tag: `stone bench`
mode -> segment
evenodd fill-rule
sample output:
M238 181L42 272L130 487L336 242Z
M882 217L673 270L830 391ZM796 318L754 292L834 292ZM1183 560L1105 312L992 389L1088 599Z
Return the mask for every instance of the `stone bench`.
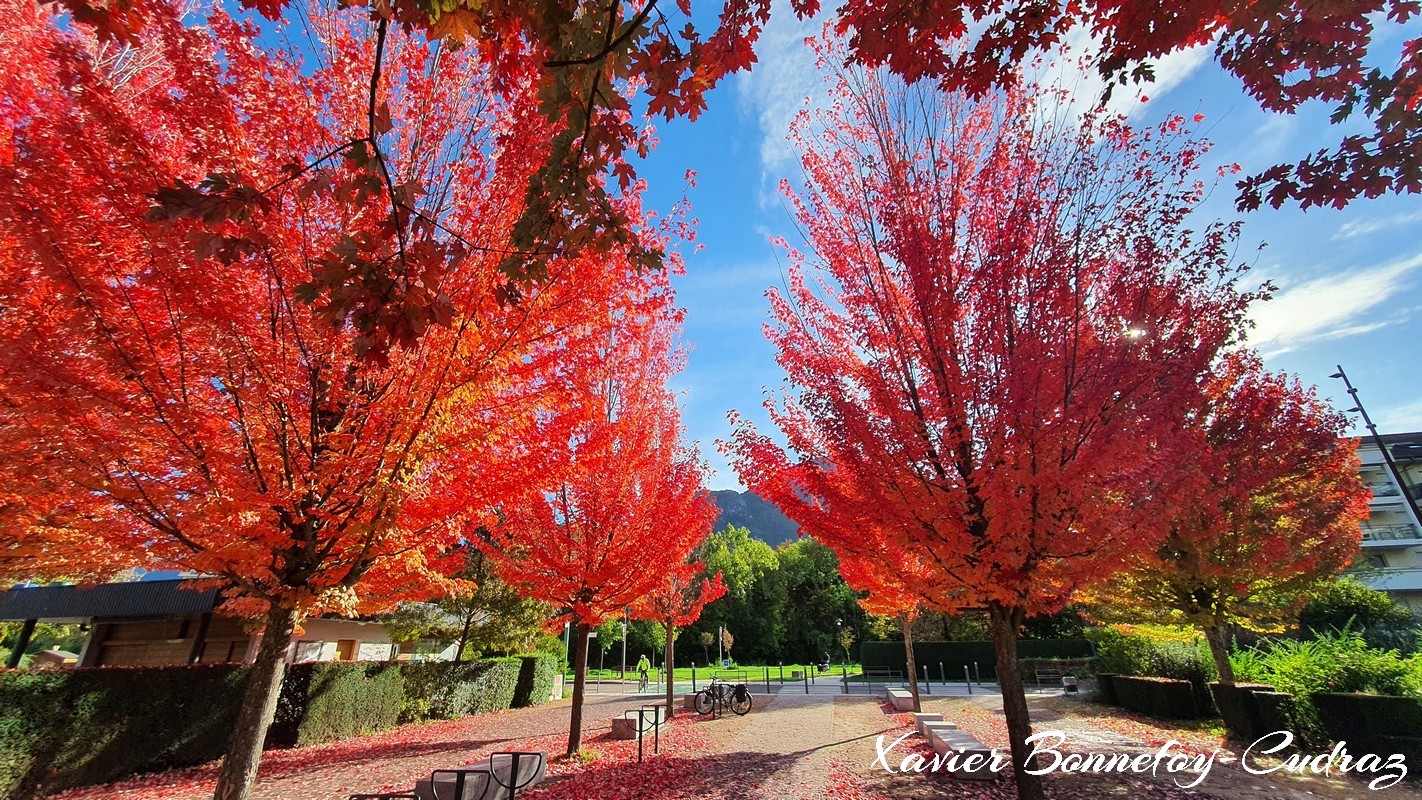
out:
M451 770L435 770L430 777L416 782L414 794L422 800L493 800L510 796L510 785L520 791L541 783L546 777L547 754L539 752L503 752L491 754L488 758ZM512 773L517 762L517 776Z
M930 722L942 722L942 714L937 712L913 712L912 715L916 731L920 734L926 736L924 729L924 724Z
M891 688L886 690L888 698L892 703L896 711L911 711L913 707L913 695L909 690Z
M944 727L930 727L928 737L936 754L946 757L950 752L958 755L951 769L946 767L941 771L963 778L979 780L992 780L998 777L998 773L991 770L992 749L971 735L959 730L955 726L951 729ZM965 757L978 756L974 761L974 769L965 769Z
M920 732L931 744L934 731L945 731L949 732L958 730L956 724L939 720L941 721L935 721L925 722L922 727Z

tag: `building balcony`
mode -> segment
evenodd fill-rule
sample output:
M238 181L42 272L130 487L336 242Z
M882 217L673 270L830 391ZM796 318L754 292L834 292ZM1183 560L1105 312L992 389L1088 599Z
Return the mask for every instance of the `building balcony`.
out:
M1408 546L1422 541L1422 531L1412 524L1392 524L1390 525L1370 525L1362 527L1362 541L1364 546Z
M1422 591L1422 567L1413 567L1396 569L1382 569L1360 576L1364 583L1377 590L1391 592Z

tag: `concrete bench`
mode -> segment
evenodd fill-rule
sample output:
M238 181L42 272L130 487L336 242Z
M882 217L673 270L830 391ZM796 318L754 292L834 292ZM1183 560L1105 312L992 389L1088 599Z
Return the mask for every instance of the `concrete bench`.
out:
M542 782L546 776L547 754L539 752L503 752L452 770L435 770L430 777L417 782L414 793L422 800L493 800L512 796L509 787L521 791ZM516 763L517 775L513 774Z
M942 714L937 712L913 712L912 714L916 731L922 735L926 735L924 731L924 724L928 722L942 722Z
M911 711L913 707L913 695L909 690L891 688L886 690L888 698L892 703L896 711Z
M991 769L992 750L970 734L953 729L935 727L930 729L929 738L936 754L947 756L950 752L958 755L951 769L946 767L943 771L958 777L979 780L993 780L999 775ZM965 757L979 756L974 765L975 769L965 769Z
M931 744L934 731L941 731L950 732L958 730L957 725L951 722L937 721L930 721L923 724L920 732L925 738L929 739Z
M682 708L695 710L695 702L696 698L699 693L690 693L682 696Z

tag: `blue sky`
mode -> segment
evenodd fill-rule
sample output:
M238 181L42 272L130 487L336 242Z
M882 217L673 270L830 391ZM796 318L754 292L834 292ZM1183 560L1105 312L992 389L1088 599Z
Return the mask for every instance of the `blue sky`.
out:
M709 109L695 124L682 120L660 126L661 145L639 169L649 182L651 205L666 208L683 192L685 169L697 170L698 186L689 192L703 250L687 256L687 275L675 281L680 303L687 309L684 337L691 348L687 369L679 378L686 427L712 469L711 488L739 488L735 474L713 444L731 432L725 414L734 408L769 430L762 408L765 387L777 386L782 375L760 330L767 317L766 288L781 283L784 258L768 241L774 234L798 241L790 216L774 190L778 179L799 174L786 138L793 113L821 86L802 38L818 29L782 13L773 18L757 51L761 61L751 73L727 80L709 96ZM1263 352L1270 369L1290 371L1348 407L1340 382L1327 378L1342 363L1382 431L1422 430L1416 348L1422 335L1422 199L1415 195L1356 201L1343 210L1283 208L1235 214L1232 182L1222 183L1201 213L1214 217L1245 220L1239 258L1254 263L1254 276L1277 284L1274 300L1256 307L1251 342ZM1326 109L1310 107L1291 117L1265 113L1204 52L1179 54L1156 67L1160 83L1145 90L1151 102L1122 98L1137 123L1153 124L1172 112L1206 115L1201 129L1215 144L1211 163L1240 163L1248 174L1336 143L1345 131L1328 123Z

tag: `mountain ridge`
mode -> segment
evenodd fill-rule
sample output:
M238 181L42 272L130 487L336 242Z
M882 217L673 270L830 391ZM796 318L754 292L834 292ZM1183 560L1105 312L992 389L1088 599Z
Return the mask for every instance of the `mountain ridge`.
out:
M731 525L748 529L752 536L774 547L797 538L798 526L781 512L776 506L750 491L716 490L711 493L719 511L713 530L723 530L726 526Z

